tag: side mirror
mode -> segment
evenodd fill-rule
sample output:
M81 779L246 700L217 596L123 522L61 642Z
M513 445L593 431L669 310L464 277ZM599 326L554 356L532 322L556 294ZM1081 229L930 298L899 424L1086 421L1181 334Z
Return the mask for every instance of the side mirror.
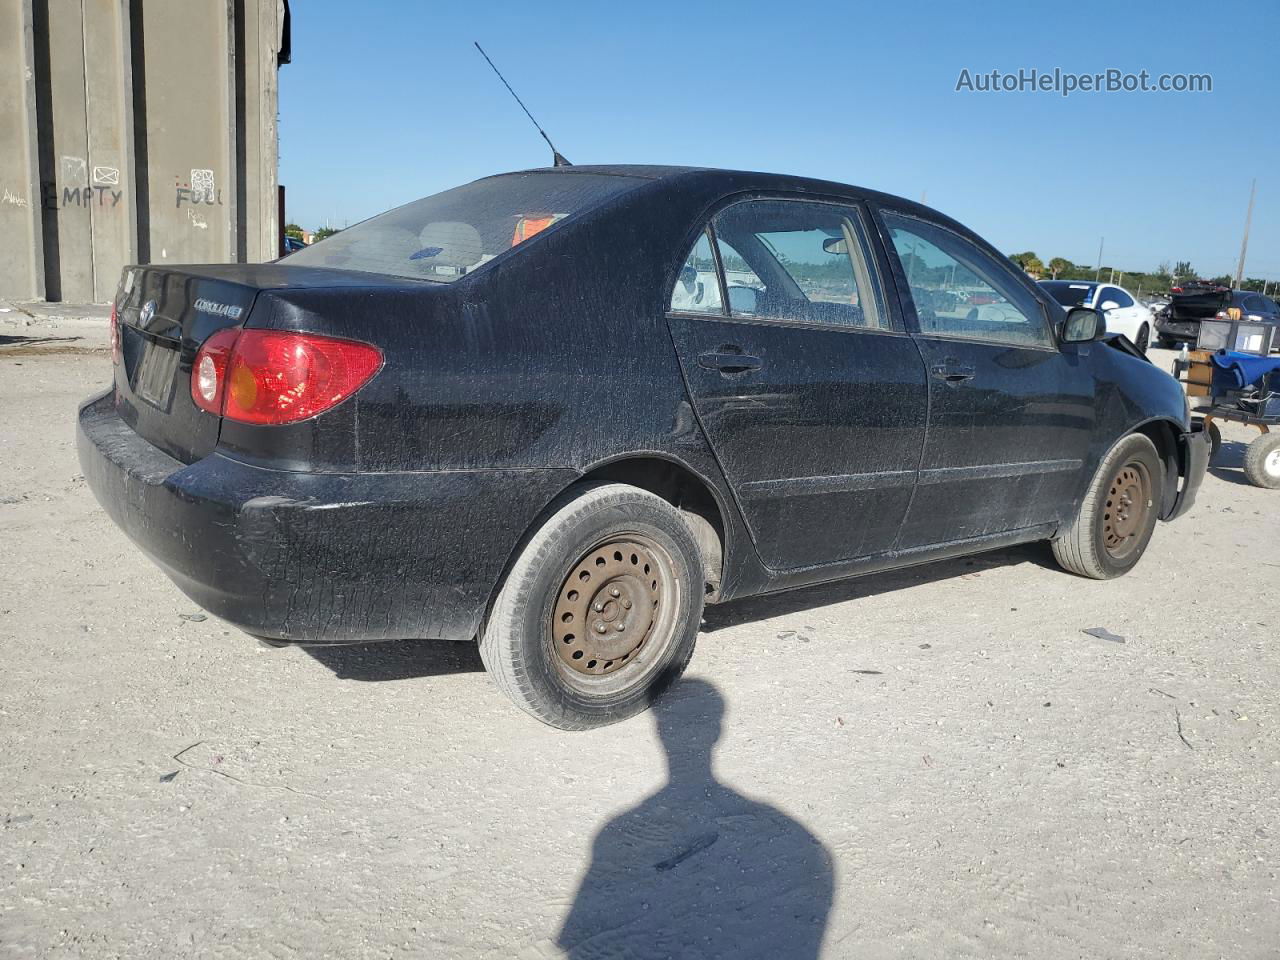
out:
M1085 307L1074 307L1068 311L1066 319L1063 324L1061 340L1066 343L1084 343L1099 339L1106 333L1105 319L1099 310Z
M1104 313L1119 307L1118 303L1112 300L1107 300L1101 304L1100 308Z
M848 248L845 239L841 237L835 237L824 240L822 244L823 249L826 253L836 255L844 255L848 253Z

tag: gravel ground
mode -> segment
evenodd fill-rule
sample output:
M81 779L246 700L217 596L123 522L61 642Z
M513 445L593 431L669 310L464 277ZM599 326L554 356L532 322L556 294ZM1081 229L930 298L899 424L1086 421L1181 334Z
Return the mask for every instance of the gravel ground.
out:
M267 648L199 611L118 533L87 492L73 453L74 406L107 378L101 325L74 335L51 321L0 330L0 957L808 957L1274 957L1280 955L1280 704L1275 592L1280 583L1280 494L1246 486L1238 468L1249 432L1227 425L1227 444L1189 517L1159 528L1144 562L1120 582L1092 583L1055 570L1046 548L1017 549L709 610L688 678L658 711L607 729L571 736L541 726L509 706L488 683L472 645L416 642L315 651ZM1123 641L1082 632L1102 626Z

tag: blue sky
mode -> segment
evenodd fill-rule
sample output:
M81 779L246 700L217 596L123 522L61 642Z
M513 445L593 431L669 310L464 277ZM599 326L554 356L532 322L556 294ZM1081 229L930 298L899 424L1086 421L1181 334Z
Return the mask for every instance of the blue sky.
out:
M1074 3L1070 7L975 3L698 2L592 3L426 3L293 0L293 62L280 70L281 177L288 189L289 218L310 229L327 222L339 226L480 176L549 163L549 151L472 46L479 39L565 155L574 162L677 163L787 172L849 182L920 200L966 223L1006 252L1026 250L1092 264L1105 234L1104 264L1151 270L1161 261L1189 260L1205 276L1235 271L1251 177L1259 178L1246 274L1280 281L1280 3ZM1056 68L1080 74L1107 70L1211 74L1212 93L957 93L959 74Z

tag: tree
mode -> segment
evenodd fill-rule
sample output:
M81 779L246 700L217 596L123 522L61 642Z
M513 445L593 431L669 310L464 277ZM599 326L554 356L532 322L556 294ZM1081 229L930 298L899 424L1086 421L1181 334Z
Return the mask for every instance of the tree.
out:
M1028 262L1034 260L1039 263L1039 259L1033 251L1025 251L1027 252L1010 254L1008 258L1025 270Z
M1196 277L1196 272L1189 261L1179 261L1174 264L1173 275L1174 279L1192 279Z
M1059 274L1072 269L1074 265L1069 261L1064 258L1056 257L1050 260L1048 266L1054 279L1057 279Z
M1042 262L1033 254L1022 263L1022 267L1027 274L1035 279L1039 279L1045 273L1045 268Z
M304 239L303 231L301 227L294 223L287 223L284 228L284 232L286 236L295 238L300 241Z
M315 231L313 235L313 242L318 242L341 231L340 229L327 226L322 226Z

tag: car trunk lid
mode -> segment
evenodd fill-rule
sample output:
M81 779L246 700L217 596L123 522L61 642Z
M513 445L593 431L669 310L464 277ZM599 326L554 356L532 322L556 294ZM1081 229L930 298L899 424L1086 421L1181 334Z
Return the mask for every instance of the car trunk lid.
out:
M187 268L136 267L126 270L116 305L120 339L120 361L115 370L116 407L123 419L144 439L186 464L209 454L217 443L221 419L197 408L191 396L190 381L193 362L201 343L216 330L244 323L260 290L257 285L204 275Z

